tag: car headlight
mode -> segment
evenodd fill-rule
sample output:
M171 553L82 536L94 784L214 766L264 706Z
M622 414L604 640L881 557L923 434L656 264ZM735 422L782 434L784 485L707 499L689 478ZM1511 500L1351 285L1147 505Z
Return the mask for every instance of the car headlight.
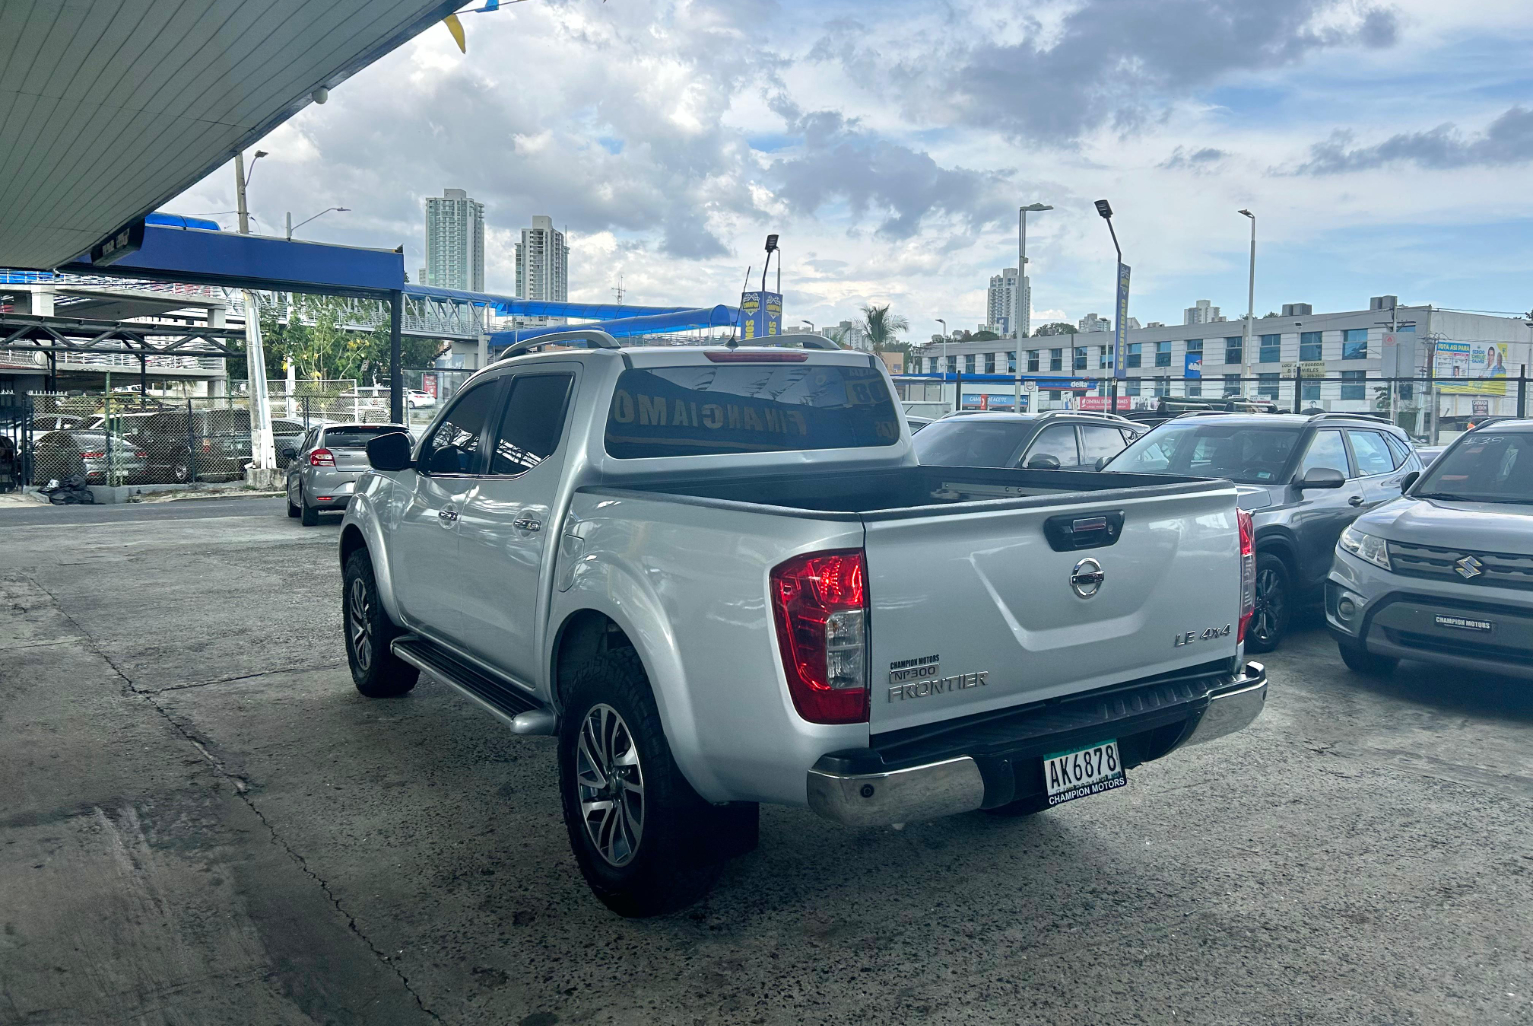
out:
M1339 542L1341 548L1354 555L1387 570L1393 571L1387 550L1387 544L1384 539L1361 531L1350 525L1342 533Z

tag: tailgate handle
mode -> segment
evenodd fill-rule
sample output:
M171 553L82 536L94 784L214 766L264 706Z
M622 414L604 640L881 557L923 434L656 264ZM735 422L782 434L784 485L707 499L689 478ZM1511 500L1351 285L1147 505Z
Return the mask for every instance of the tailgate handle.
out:
M1057 515L1044 521L1044 533L1054 551L1069 551L1114 545L1121 534L1124 520L1123 511L1107 511L1082 515L1078 513Z

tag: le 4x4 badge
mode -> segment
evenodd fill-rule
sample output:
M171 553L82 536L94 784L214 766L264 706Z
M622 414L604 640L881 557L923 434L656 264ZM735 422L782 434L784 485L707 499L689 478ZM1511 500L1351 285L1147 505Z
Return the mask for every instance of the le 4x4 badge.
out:
M1183 634L1174 635L1174 647L1184 646L1199 641L1213 640L1229 636L1232 632L1233 624L1227 624L1221 627L1210 627L1200 632L1196 631L1190 631Z

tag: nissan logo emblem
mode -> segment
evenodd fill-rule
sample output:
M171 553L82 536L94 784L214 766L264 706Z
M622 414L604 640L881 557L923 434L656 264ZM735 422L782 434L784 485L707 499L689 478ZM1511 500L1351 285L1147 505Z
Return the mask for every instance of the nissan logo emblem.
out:
M1096 594L1105 580L1105 574L1097 560L1093 558L1084 558L1076 564L1070 576L1070 585L1077 595L1083 598L1090 598Z

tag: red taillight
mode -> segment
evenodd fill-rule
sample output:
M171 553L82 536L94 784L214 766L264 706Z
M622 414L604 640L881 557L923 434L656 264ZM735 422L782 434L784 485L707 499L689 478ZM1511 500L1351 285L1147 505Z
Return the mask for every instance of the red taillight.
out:
M309 462L311 466L325 466L332 467L336 466L334 455L331 451L325 448L320 448L313 451L309 457Z
M210 440L204 439L201 444L202 452L206 453L210 453L212 449L211 442Z
M796 556L773 569L770 576L773 607L781 655L794 707L805 720L817 723L865 723L869 716L866 621L867 597L863 551L843 550Z
M725 350L727 351L708 351L704 354L711 362L803 362L807 360L807 354L793 351L761 352Z
M146 452L135 452L134 454L135 458L143 459L148 457Z
M80 456L84 459L100 459L105 458L106 453L99 451L94 451L90 452L82 452Z
M1244 510L1236 509L1239 535L1241 578L1240 590L1241 600L1238 640L1243 641L1247 626L1254 611L1256 584L1254 526L1252 515Z

